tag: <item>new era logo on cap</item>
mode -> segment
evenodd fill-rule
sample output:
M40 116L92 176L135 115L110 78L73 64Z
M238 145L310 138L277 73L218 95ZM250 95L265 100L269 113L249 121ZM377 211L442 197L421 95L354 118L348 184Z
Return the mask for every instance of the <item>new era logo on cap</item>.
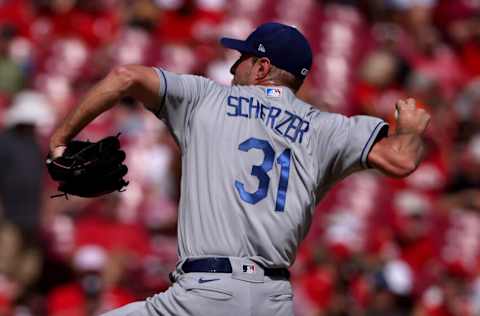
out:
M267 52L266 51L265 46L264 48L263 44L259 44L258 48L258 52L259 51L263 53Z

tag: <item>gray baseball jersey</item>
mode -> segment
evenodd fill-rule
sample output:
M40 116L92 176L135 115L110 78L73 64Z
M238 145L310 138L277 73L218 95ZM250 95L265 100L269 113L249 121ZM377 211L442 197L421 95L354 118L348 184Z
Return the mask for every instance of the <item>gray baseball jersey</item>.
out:
M291 90L285 87L245 86L224 86L202 77L189 75L179 75L156 68L160 81L160 93L158 105L153 111L170 129L181 149L182 155L181 195L178 220L178 250L181 258L203 256L223 256L246 257L267 267L288 267L293 263L298 246L308 232L316 203L334 183L353 172L367 167L367 156L376 138L386 125L381 119L367 116L356 116L349 118L341 115L321 111L298 99Z

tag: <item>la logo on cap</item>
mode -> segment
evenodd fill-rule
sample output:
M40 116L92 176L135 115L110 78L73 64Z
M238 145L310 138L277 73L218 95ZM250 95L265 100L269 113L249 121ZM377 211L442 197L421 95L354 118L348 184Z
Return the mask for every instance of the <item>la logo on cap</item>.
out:
M258 49L258 51L265 53L266 53L266 50L264 46L262 45L264 44L259 44Z

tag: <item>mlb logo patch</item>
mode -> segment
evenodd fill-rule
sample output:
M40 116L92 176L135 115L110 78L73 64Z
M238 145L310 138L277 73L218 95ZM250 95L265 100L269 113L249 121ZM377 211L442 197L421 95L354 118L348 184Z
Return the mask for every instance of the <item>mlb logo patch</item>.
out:
M249 273L251 274L255 272L255 265L243 265L243 272L245 273Z
M268 97L273 97L278 98L282 96L282 88L275 87L273 88L266 88L266 90L265 90Z

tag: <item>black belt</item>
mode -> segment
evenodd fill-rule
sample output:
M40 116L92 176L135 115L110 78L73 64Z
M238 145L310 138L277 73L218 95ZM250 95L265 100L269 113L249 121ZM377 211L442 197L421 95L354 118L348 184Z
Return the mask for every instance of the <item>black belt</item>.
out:
M232 267L229 258L223 257L207 257L209 258L204 258L188 259L184 262L181 268L184 273L198 272L213 273L232 273ZM282 278L289 279L290 277L290 273L288 269L284 268L262 268L265 276Z

